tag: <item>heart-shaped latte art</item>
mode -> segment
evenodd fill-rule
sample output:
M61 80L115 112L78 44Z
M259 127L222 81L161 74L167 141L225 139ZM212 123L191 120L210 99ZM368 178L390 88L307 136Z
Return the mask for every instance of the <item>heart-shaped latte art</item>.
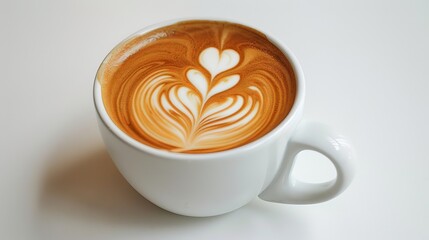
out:
M212 79L218 74L234 67L239 63L240 57L238 53L234 50L230 49L223 50L221 53L217 48L209 47L201 52L199 59L200 64L208 71L210 72Z
M194 88L188 87L173 77L161 72L153 76L140 87L136 95L140 97L139 105L135 107L141 114L138 119L144 119L139 125L143 130L158 140L177 147L175 151L204 148L228 136L228 131L232 133L240 132L253 118L259 110L259 103L252 96L238 95L230 96L222 100L210 101L215 95L228 91L238 84L240 80L240 74L228 75L214 81L218 74L234 68L239 63L239 54L230 48L221 52L215 48L211 47L202 51L199 57L200 64L210 73L210 80L199 69L191 69L186 72L187 79ZM144 122L156 123L156 127ZM173 133L174 137L167 137Z
M241 77L237 74L225 77L218 82L215 86L210 87L211 83L216 76L220 73L231 69L237 65L240 59L239 55L235 50L229 49L224 50L220 53L218 49L213 47L209 47L201 52L199 59L200 64L211 74L211 79L206 79L203 73L196 69L192 69L187 72L187 78L198 90L203 98L205 100L211 97L216 94L227 90L231 88L237 84Z

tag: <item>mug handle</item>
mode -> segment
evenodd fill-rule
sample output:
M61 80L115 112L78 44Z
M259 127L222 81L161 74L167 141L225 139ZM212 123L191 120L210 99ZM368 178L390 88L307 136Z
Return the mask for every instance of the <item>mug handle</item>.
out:
M288 144L285 156L276 177L272 182L259 196L263 200L280 203L299 204L310 204L322 202L332 199L344 191L352 181L355 171L354 163L355 157L353 149L349 142L344 137L323 124L319 123L303 121L298 126L291 138ZM321 183L307 183L294 178L291 174L297 154L304 150L312 150L320 153L326 156L333 164L336 170L337 176L333 180Z

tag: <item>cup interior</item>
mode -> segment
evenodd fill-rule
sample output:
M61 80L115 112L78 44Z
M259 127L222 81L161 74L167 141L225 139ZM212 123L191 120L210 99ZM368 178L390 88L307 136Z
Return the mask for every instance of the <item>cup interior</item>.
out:
M95 108L101 123L105 125L110 132L114 134L117 138L136 149L150 154L167 158L188 160L197 159L213 159L225 156L231 154L235 154L255 148L270 140L293 124L294 120L299 119L304 102L305 87L304 84L304 76L300 65L297 59L287 47L269 34L254 27L235 21L220 19L176 19L152 25L144 28L136 32L125 39L115 46L107 55L102 62L96 74L93 87L93 96ZM263 136L253 141L238 147L222 151L209 153L182 153L172 152L151 147L140 142L129 136L118 127L109 116L105 108L103 101L100 81L98 78L101 67L109 58L114 51L129 39L156 29L183 21L188 21L191 20L199 20L224 21L243 25L257 30L265 34L268 39L284 54L291 64L295 76L296 84L296 93L294 102L291 109L285 118L272 130Z

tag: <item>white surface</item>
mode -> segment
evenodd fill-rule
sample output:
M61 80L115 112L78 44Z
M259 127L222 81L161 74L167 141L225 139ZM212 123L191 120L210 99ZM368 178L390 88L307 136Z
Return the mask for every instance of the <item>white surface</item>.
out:
M66 2L52 1L1 1L0 6L0 66L1 72L0 105L1 113L0 162L0 239L223 239L233 236L252 239L428 239L429 205L429 158L427 153L429 129L428 59L429 53L429 1L423 1L253 1L131 1L105 1L98 3L83 1ZM350 188L334 200L321 204L305 206L274 204L255 199L252 203L228 215L203 219L182 217L160 210L136 193L119 174L106 154L98 132L92 102L92 81L99 64L110 49L126 36L144 26L167 19L190 16L231 17L266 30L285 42L300 60L306 76L307 90L305 118L329 123L352 139L358 154L358 173ZM312 167L315 178L320 178L322 167Z

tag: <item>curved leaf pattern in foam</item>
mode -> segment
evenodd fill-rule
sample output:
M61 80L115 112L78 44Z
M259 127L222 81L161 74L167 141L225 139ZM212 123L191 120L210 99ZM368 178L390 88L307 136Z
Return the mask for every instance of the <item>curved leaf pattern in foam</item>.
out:
M211 148L215 145L223 142L226 138L230 138L238 135L246 136L239 130L254 118L259 108L259 103L250 96L246 98L239 95L232 95L222 102L208 102L210 98L219 93L227 91L235 86L240 80L239 74L226 76L213 83L213 81L219 73L225 72L237 65L239 61L239 54L230 48L220 53L218 49L211 47L201 52L199 59L201 65L210 73L211 78L207 79L203 73L195 68L187 71L186 76L195 89L188 88L177 83L168 88L171 79L168 72L163 72L150 79L141 87L137 95L141 98L135 106L135 113L141 112L143 114L139 118L139 126L147 133L157 140L176 147L173 151L182 151ZM171 133L174 133L175 137L171 139ZM159 126L154 128L155 124Z

